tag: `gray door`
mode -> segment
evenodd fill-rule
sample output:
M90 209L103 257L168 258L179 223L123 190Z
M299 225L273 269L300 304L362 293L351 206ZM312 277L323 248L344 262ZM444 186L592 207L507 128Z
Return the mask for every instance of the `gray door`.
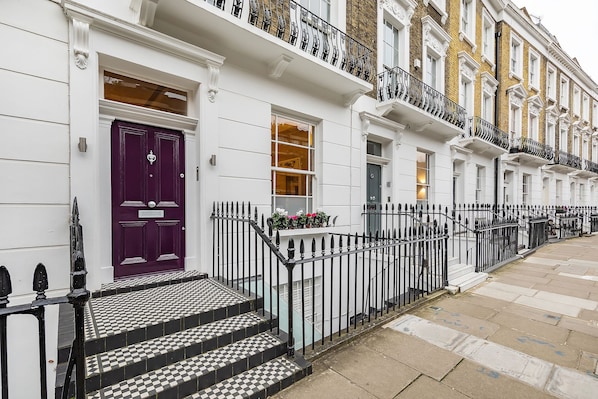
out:
M367 164L367 218L366 222L367 230L365 233L375 235L375 233L380 231L381 225L381 169L381 165L371 164Z

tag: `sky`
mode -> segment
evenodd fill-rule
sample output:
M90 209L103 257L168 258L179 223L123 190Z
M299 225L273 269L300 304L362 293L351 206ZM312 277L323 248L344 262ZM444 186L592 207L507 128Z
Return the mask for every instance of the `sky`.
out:
M519 8L526 7L529 14L541 18L542 23L557 39L562 49L572 58L577 58L582 68L598 84L598 0L512 0Z

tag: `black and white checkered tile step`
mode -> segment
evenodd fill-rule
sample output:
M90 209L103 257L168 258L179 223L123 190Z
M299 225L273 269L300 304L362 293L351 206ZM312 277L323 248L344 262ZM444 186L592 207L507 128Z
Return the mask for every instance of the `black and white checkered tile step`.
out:
M160 286L176 284L189 281L207 278L207 274L197 271L173 271L175 272L161 273L145 276L141 276L122 279L111 283L102 284L100 291L92 292L91 297L97 297L107 296L152 288Z
M211 279L201 279L187 282L91 299L88 304L85 315L86 353L91 355L159 337L251 311L257 309L257 300L240 294Z
M139 376L122 381L88 395L88 399L109 399L148 398L158 396L181 398L230 378L234 375L267 362L282 355L285 350L285 345L277 338L268 333L262 333L195 357L189 358Z
M255 313L247 313L210 323L169 335L112 350L88 357L86 362L88 391L100 389L112 384L116 375L124 375L131 377L151 371L180 360L189 358L249 337L265 331L269 330L271 323Z
M296 381L306 376L306 371L285 357L281 357L268 362L233 377L185 398L186 399L226 399L241 398L256 399L260 398L264 399L286 388Z

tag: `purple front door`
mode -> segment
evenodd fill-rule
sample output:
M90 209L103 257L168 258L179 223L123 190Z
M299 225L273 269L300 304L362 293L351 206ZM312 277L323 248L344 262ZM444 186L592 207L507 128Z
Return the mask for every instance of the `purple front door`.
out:
M112 236L114 275L119 277L171 270L183 269L185 240L184 221L184 146L183 134L176 131L119 121L115 121L112 126Z

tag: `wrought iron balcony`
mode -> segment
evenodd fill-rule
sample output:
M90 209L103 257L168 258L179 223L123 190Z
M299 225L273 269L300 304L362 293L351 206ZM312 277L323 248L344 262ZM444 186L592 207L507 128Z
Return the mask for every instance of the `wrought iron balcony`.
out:
M333 98L338 96L338 101L348 105L364 94L372 91L375 72L373 51L358 40L333 25L304 8L299 0L175 0L159 1L142 1L149 13L154 5L155 11L153 18L144 18L146 26L164 34L184 41L225 58L225 63L231 66L237 66L283 83L307 90L323 92ZM218 70L212 70L213 85L218 85Z
M596 174L598 174L598 163L589 160L585 160L584 170Z
M524 153L536 157L541 158L547 161L552 161L554 158L554 151L552 147L548 145L541 143L530 138L524 137L517 137L513 139L510 152L513 153Z
M425 112L428 116L432 116L445 122L453 126L453 132L445 132L445 136L456 136L460 134L465 127L466 119L466 110L462 107L439 92L399 67L396 67L391 70L386 70L378 75L378 98L381 103L392 101L408 104L420 110ZM426 121L416 117L413 113L405 112L398 112L407 122L412 121L423 126L433 124L430 120ZM460 129L455 132L454 127ZM436 125L434 130L439 131Z
M509 135L493 124L477 116L470 119L469 128L463 133L462 138L466 140L471 139L471 144L467 143L466 145L474 149L480 150L484 150L484 147L490 147L486 143L492 144L498 148L498 150L492 152L498 153L503 153L509 150ZM474 143L477 138L479 143Z
M559 151L555 160L556 164L576 169L581 169L581 157L568 153L564 151Z

